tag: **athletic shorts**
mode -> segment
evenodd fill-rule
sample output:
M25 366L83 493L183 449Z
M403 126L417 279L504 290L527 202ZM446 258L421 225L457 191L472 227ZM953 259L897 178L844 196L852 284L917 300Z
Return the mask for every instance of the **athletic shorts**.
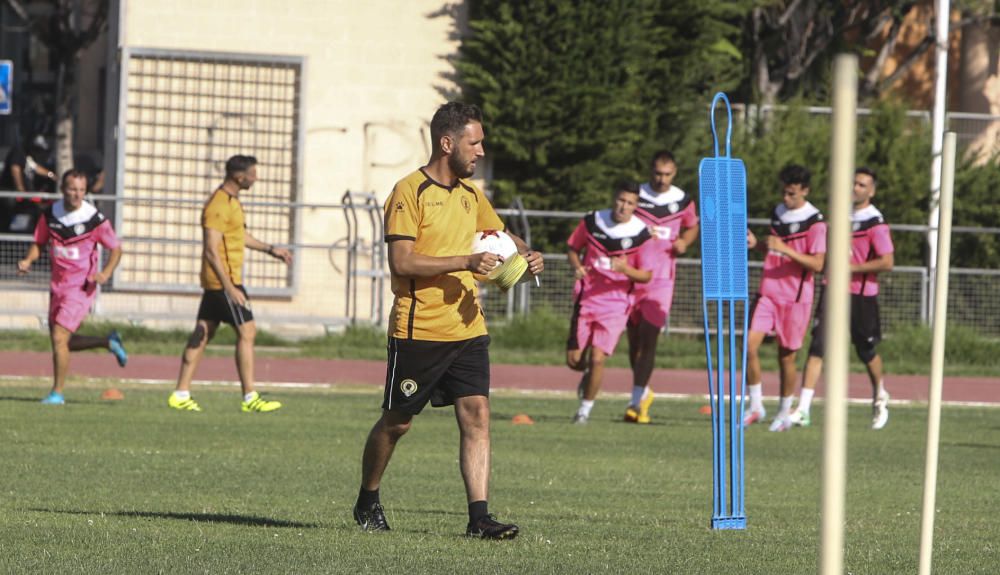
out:
M96 290L92 287L88 290L87 288L62 291L50 291L49 325L59 325L74 333L77 330L88 314L96 296Z
M622 334L626 327L628 319L628 313L595 315L577 305L572 316L569 337L567 343L567 350L584 349L591 347L595 347L601 350L608 356L612 355Z
M634 302L631 308L629 321L636 325L643 320L661 330L665 325L671 309L674 287L674 280L654 280L646 284L637 285L634 292Z
M246 296L246 306L242 306L231 300L224 290L205 290L198 311L197 319L238 326L254 320L249 298L246 291L242 285L235 286Z
M490 383L489 336L485 335L466 340L450 342L424 341L390 337L388 341L388 361L382 409L415 415L420 413L429 400L434 408L452 405L457 398L469 396L489 396Z
M801 302L779 303L766 296L758 295L753 309L750 330L767 334L775 334L781 347L791 350L797 350L801 347L808 324L811 311L811 302Z
M858 294L851 294L850 301L850 334L852 343L857 350L863 350L874 347L882 338L879 307L877 296L866 296ZM809 355L818 357L822 357L825 352L825 329L823 325L825 310L823 294L821 293L819 299L812 331L812 339L809 350Z

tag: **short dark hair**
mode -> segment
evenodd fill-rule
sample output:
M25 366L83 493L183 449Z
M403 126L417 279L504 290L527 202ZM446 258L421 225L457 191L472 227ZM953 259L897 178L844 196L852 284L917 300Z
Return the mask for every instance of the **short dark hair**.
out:
M90 179L87 174L83 171L78 169L70 169L64 173L61 179L60 189L64 188L67 184L68 178L83 178L88 192L90 191Z
M440 106L433 116L430 126L431 132L432 148L436 149L442 136L457 136L462 132L465 126L471 122L482 123L483 118L481 109L476 105L453 101Z
M640 194L640 185L632 181L624 180L615 184L613 196L615 199L620 192L626 192L638 195Z
M245 172L254 166L258 164L256 157L247 155L234 155L227 160L225 166L226 177L230 178L236 174L241 172Z
M672 152L668 150L663 149L654 153L650 165L653 166L658 163L665 162L673 162L676 166L676 161Z
M871 178L873 183L873 187L877 187L878 183L878 178L876 172L872 169L866 166L861 166L856 168L855 175L862 174L867 175Z
M795 164L791 164L784 167L779 174L779 178L784 185L789 185L798 184L806 188L810 187L811 173L808 169L800 165Z

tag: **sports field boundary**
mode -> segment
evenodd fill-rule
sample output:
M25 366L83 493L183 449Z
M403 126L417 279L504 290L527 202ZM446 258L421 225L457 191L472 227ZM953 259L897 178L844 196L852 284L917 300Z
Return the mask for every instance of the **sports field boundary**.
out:
M256 361L256 379L260 386L295 387L357 385L384 386L385 362L370 360L258 357ZM180 363L179 356L132 355L126 368L120 368L109 353L81 353L72 355L70 376L144 384L171 384L176 381ZM494 364L491 368L492 388L499 390L575 394L580 375L563 366ZM944 403L955 405L1000 406L1000 387L996 378L980 377L944 377ZM704 398L707 394L707 378L705 370L656 369L650 383L659 397ZM46 352L0 352L0 377L20 378L51 378L51 355ZM925 375L888 375L884 379L895 403L926 403L929 378ZM232 384L238 380L232 357L203 357L196 374L195 384ZM606 368L602 395L618 396L630 393L632 384L631 371L626 368ZM866 374L851 373L847 394L852 402L867 403L871 401L871 390ZM763 381L767 396L777 396L778 373L764 373ZM818 385L817 396L823 397L823 381Z

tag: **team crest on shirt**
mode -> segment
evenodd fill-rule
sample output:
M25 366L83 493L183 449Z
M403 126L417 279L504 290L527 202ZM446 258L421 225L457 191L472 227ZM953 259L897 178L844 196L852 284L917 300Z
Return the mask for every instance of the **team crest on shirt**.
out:
M671 214L673 214L677 212L680 208L679 204L677 202L673 202L669 204L668 208Z
M404 202L398 200L395 204L395 211L400 212L404 211L405 207L405 206Z
M467 198L463 196L461 200L463 208L464 208L467 213L471 213L471 204Z
M798 232L800 228L800 224L796 222L797 223L792 223L789 225L789 229L790 233L794 233Z
M86 230L86 226L83 223L79 223L74 226L73 230L76 235L80 235L81 234Z
M628 249L632 246L633 242L632 238L626 237L620 240L622 249Z
M413 395L418 390L418 386L416 382L412 379L405 379L400 382L400 389L404 396L409 397Z
M861 226L860 222L853 222L852 225L852 229L853 231L857 231L859 230Z

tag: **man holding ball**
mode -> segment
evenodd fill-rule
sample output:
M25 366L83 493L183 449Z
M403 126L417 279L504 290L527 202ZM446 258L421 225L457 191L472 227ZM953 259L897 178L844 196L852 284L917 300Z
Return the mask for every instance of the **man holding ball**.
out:
M438 109L431 120L432 153L428 163L397 182L384 207L385 232L394 302L390 317L387 372L381 416L370 432L363 452L361 489L353 511L354 520L366 531L389 531L378 488L398 440L409 431L413 419L429 402L435 407L454 405L460 436L460 465L468 502L467 536L489 539L511 539L518 534L518 526L497 521L487 508L490 469L489 400L490 377L487 330L473 274L487 275L500 261L496 253L470 253L470 240L476 231L505 228L486 196L469 179L474 173L477 162L484 157L482 114L478 107L451 101ZM529 250L522 240L512 235L533 276L543 272L542 254Z

